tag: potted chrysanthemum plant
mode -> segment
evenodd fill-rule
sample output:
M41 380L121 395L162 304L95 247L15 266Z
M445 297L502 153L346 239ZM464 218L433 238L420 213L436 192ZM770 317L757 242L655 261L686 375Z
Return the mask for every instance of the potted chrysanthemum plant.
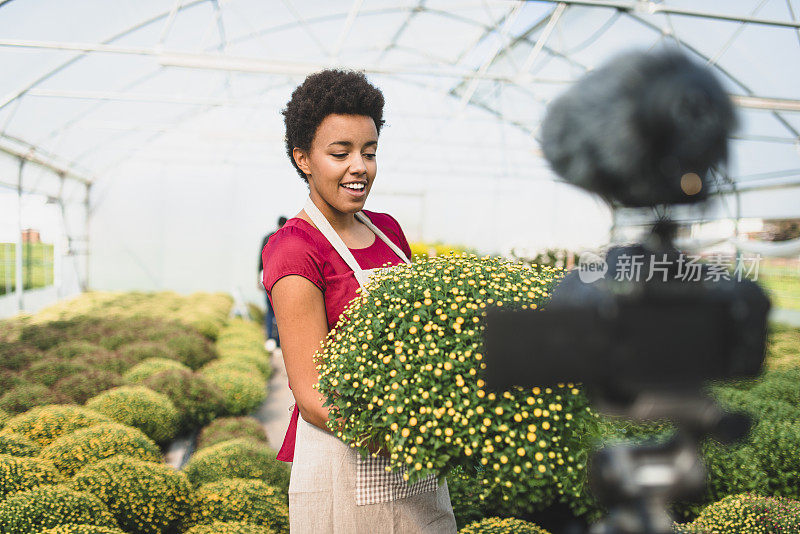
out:
M482 332L486 309L493 306L514 309L542 309L563 272L555 268L528 266L497 258L465 255L426 258L380 271L349 305L315 357L321 377L317 387L334 413L327 425L340 437L368 455L367 444L380 444L390 457L392 469L400 469L411 483L433 473L443 477L453 467L482 464L484 495L500 491L504 500L523 498L544 507L555 500L579 498L584 482L590 428L596 418L580 389L569 383L551 387L518 387L500 394L485 391Z

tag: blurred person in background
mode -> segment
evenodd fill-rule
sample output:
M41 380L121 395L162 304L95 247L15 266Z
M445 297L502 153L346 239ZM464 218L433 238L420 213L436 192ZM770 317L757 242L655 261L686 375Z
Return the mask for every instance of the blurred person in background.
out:
M272 350L277 347L280 348L280 340L274 313L268 294L265 293L265 307L264 324L266 341L264 346L268 350ZM271 236L275 234L287 221L286 216L279 216L276 230L266 235L263 239L259 254L258 264L259 276L259 288L263 288L263 266L264 260L263 258L264 250Z
M295 402L289 426L277 459L292 462L289 495L290 530L292 534L370 534L379 532L455 534L457 530L446 481L438 485L435 475L409 485L399 472L387 472L389 452L376 444L367 445L372 454L363 459L357 450L335 436L325 423L332 419L321 395L311 387L320 380L313 356L361 285L363 289L370 272L389 264L410 263L411 250L398 222L388 214L362 210L377 172L376 150L383 121L384 95L360 72L327 70L310 75L294 92L283 113L286 127L286 148L288 157L310 192L304 208L275 233L264 250L264 284L273 305L282 340L282 353Z

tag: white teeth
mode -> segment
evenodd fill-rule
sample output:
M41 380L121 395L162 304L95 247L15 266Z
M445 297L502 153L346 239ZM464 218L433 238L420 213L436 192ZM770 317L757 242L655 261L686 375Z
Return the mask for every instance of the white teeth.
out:
M364 189L364 184L343 184L343 188L344 187L354 190L359 190L359 191Z

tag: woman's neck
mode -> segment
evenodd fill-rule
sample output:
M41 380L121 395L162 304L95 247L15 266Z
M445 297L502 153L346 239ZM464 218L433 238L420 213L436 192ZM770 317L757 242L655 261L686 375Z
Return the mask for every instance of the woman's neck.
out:
M322 214L328 221L336 232L340 234L347 233L358 224L355 214L351 213L346 213L336 210L318 195L312 193L310 196L312 201Z

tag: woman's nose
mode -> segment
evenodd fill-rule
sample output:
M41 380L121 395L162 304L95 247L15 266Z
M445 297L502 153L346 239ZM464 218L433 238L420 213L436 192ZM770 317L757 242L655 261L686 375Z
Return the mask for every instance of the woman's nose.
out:
M350 167L350 172L353 174L364 174L366 171L366 167L363 156L359 154L355 154L351 160Z

